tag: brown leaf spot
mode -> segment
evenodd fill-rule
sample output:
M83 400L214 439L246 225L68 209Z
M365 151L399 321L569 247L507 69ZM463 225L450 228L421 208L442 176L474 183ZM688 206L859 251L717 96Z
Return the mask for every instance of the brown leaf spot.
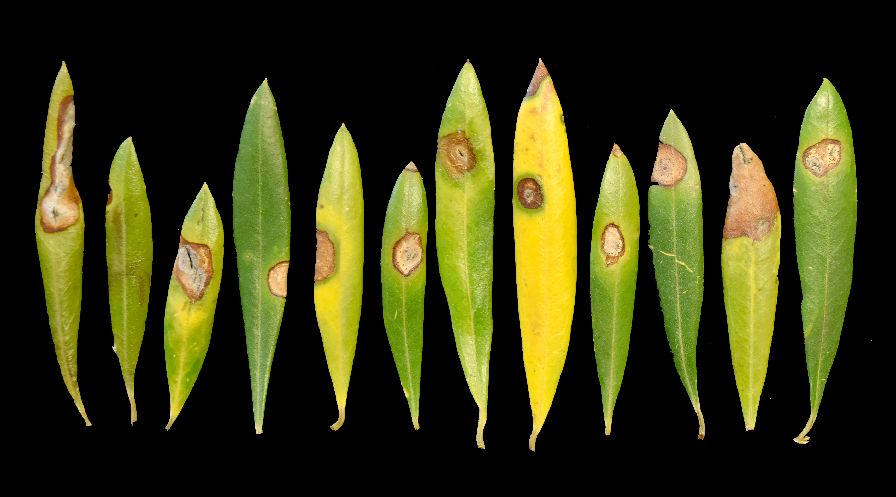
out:
M527 89L526 96L529 97L533 96L538 90L542 83L548 76L548 72L542 60L539 58L538 64L529 85Z
M517 196L519 201L522 206L528 209L536 209L541 207L543 203L543 195L540 184L533 178L522 178L517 185Z
M417 166L413 163L415 162L411 162L404 168L406 171L415 172L419 172Z
M723 232L724 239L731 239L747 235L754 240L761 240L774 226L779 209L774 188L766 176L762 162L746 144L739 144L734 150L732 157L732 171L729 182L730 195Z
M287 278L289 265L289 261L281 261L273 266L269 271L268 276L268 285L271 293L276 296L285 298L287 295Z
M609 223L604 229L601 235L601 250L604 254L606 266L610 266L616 263L625 253L625 241L620 229L615 223Z
M841 160L841 142L833 139L825 139L806 149L802 158L803 166L817 177L824 177L829 171L838 166Z
M660 142L651 178L651 181L664 186L673 186L679 182L685 175L687 171L687 162L685 158L675 147Z
M453 177L458 178L473 169L476 165L476 157L471 144L463 131L460 130L440 138L438 144L438 152L449 173Z
M394 244L392 254L392 262L395 269L401 274L406 277L415 272L422 262L423 256L423 249L420 235L418 233L408 232Z
M48 233L62 231L76 223L80 216L80 207L81 199L75 186L71 168L72 156L73 131L75 124L75 109L72 96L67 96L60 103L57 118L57 146L50 165L50 178L51 182L40 201L40 216L42 229Z
M611 151L612 155L616 157L620 157L624 154L623 153L618 145L619 144L614 144Z
M314 281L317 282L324 280L331 276L335 271L335 247L327 232L320 230L316 230L316 255Z
M107 196L107 200L106 204L107 206L111 204L113 200L113 193L111 189L110 190Z
M207 245L189 242L181 235L179 247L173 271L175 277L190 301L195 303L203 297L210 283L214 273L211 250Z

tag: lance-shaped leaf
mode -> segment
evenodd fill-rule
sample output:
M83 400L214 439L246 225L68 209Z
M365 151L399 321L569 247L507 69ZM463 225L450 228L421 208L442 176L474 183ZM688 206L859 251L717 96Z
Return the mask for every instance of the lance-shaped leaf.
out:
M329 153L319 192L316 213L316 256L314 280L314 298L317 319L337 403L338 419L330 428L337 431L344 422L348 388L356 345L361 311L363 283L364 233L363 195L359 160L356 147L346 127L342 125L336 135Z
M838 347L852 281L853 260L857 218L857 184L852 134L846 111L840 95L826 78L805 112L799 139L794 180L794 214L797 255L803 298L801 307L810 391L810 415L806 426L794 440L799 443L809 442L808 434L816 419L824 390Z
M169 285L164 322L164 342L170 401L170 416L166 429L170 428L180 413L197 379L209 347L218 295L222 279L224 227L208 185L204 184L183 221L179 245Z
M251 99L242 131L233 179L233 234L237 257L239 284L246 338L256 433L262 434L266 398L272 363L284 309L290 256L290 201L286 157L275 100L265 79Z
M777 277L780 258L781 220L774 188L767 178L761 161L746 144L741 144L733 150L732 171L729 183L730 195L723 234L721 262L725 304L732 361L746 429L754 430L758 408L766 374L774 324L778 285Z
M566 132L561 105L552 80L540 59L518 114L514 144L513 172L514 182L513 212L515 247L516 277L523 355L533 419L533 428L529 441L529 448L534 451L537 437L544 423L553 400L568 350L575 298L577 259L575 194Z
M435 164L436 202L436 239L439 271L448 304L457 350L470 391L479 409L476 439L478 448L484 448L484 429L487 417L490 348L493 328L492 306L494 208L495 171L489 117L474 67L467 61L459 73L446 104L438 134L438 149Z
M144 335L150 292L153 252L150 209L143 177L132 140L128 138L122 144L115 155L110 169L109 180L110 192L107 200L105 225L106 233L106 254L109 289L109 301L115 352L118 357L131 410L131 424L137 420L134 386L135 372Z
M619 147L614 145L604 172L594 218L591 238L590 271L591 309L595 355L600 382L606 436L611 432L613 411L623 378L628 354L633 315L636 283L640 232L639 201L634 174L628 160Z
M423 338L424 298L426 279L426 254L428 223L428 212L424 184L416 166L411 162L400 175L394 187L387 207L383 231L381 258L381 273L383 316L388 338L403 390L408 403L414 428L419 429L418 419Z
M667 337L673 354L675 366L698 418L698 438L703 439L705 435L705 426L698 395L696 358L697 340L702 303L704 265L703 244L702 193L697 164L688 134L674 112L670 111L660 134L660 142L651 180L655 184L649 187L648 197L649 238Z
M73 131L75 124L75 112L72 83L64 62L57 75L51 95L46 123L43 149L42 172L35 215L35 232L51 333L63 380L87 426L91 425L84 408L77 380L77 346L82 294L82 270L84 243L84 214L81 200L73 179L72 162Z

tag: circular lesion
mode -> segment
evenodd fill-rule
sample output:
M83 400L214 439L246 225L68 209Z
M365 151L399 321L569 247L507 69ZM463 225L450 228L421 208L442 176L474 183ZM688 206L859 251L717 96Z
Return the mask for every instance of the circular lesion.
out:
M393 267L401 274L406 277L409 276L416 271L422 262L423 258L423 251L422 238L418 233L412 232L408 232L403 236L393 245L392 256Z
M335 271L335 247L327 232L319 229L316 232L316 255L314 281L319 282L329 278Z
M268 276L268 285L271 293L276 296L285 298L287 295L287 280L289 265L289 261L281 261L273 266L269 271Z
M842 146L840 140L830 139L824 139L819 142L806 149L802 157L803 166L813 174L818 177L824 176L831 170L838 166L841 160L842 150Z
M614 223L608 223L605 227L601 235L601 250L604 255L606 266L610 266L616 263L625 254L625 242L624 237L618 225Z
M673 186L682 180L686 174L687 170L687 161L681 152L674 147L664 143L660 143L658 149L651 177L651 181L663 186Z
M543 205L544 199L543 192L541 186L537 180L530 177L520 179L517 183L517 196L518 200L522 206L528 209L538 209Z
M439 138L438 144L438 151L443 163L450 174L456 178L462 176L476 167L476 156L471 143L462 129Z

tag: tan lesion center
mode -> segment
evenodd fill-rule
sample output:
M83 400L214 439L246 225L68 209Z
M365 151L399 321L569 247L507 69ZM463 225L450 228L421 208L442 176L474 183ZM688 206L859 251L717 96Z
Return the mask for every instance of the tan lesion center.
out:
M471 144L464 131L460 130L444 136L438 140L438 152L446 168L451 176L457 178L472 170L476 165L476 157Z
M57 120L57 146L50 165L50 185L44 193L40 203L40 222L44 231L50 233L64 230L76 223L80 216L80 207L81 199L75 186L71 167L72 159L73 132L75 124L75 109L72 96L70 96L63 99L60 105Z
M840 141L833 139L824 139L804 151L802 159L803 166L813 174L818 177L824 176L831 170L838 166L841 160L842 146Z
M283 261L276 264L269 270L268 277L268 286L271 293L276 296L285 298L287 295L287 280L289 265L289 261Z
M181 236L180 243L173 271L175 277L190 301L195 303L203 297L210 283L214 273L211 250L207 245L190 242Z
M687 171L687 159L674 147L664 143L660 143L658 149L652 174L651 181L663 186L673 186L683 179Z
M314 281L319 282L329 278L335 271L335 247L327 232L322 230L316 230L316 255Z
M610 266L616 263L625 253L625 243L624 238L620 229L615 223L608 223L601 234L601 249L604 255L606 266Z
M401 274L406 277L415 272L422 262L423 254L422 239L418 233L408 232L393 245L392 258L393 267Z
M541 207L544 200L541 185L533 178L523 178L517 182L517 196L518 200L522 206L528 209L536 209Z

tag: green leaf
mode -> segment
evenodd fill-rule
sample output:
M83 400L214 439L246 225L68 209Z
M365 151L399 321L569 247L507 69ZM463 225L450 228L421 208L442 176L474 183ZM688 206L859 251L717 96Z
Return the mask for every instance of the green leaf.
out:
M698 417L698 439L705 437L705 426L698 395L696 358L697 340L703 295L704 265L703 242L702 195L697 164L688 134L674 112L670 111L660 134L660 144L651 180L659 184L651 186L648 191L649 247L652 251L656 278L667 336L673 354L675 366Z
M721 260L724 295L732 362L746 429L754 430L760 398L765 380L774 325L778 286L778 270L780 258L781 219L774 189L765 174L762 163L747 144L741 144L733 150L732 172L729 184L731 195L728 205L723 236Z
M331 428L336 431L344 424L348 389L356 346L361 310L363 286L364 227L363 191L358 153L348 129L343 124L336 135L329 153L319 192L316 213L316 229L317 245L314 280L314 296L316 315L321 334L329 371L334 388L339 416Z
M150 292L153 252L151 215L143 177L132 140L128 138L121 144L112 162L109 178L110 192L106 207L106 254L109 289L109 301L115 352L118 357L131 409L131 424L137 420L134 386L135 371L144 335Z
M197 379L209 347L218 295L222 278L224 228L213 197L207 185L203 185L186 216L182 227L179 246L169 286L165 312L164 327L165 351L170 400L170 415L166 430L170 428L180 413Z
M799 443L809 442L808 434L816 419L824 390L838 347L852 281L853 262L857 217L857 183L851 127L840 95L826 78L806 110L801 129L794 178L794 217L797 254L803 297L801 306L810 390L810 417L804 429L794 440Z
M418 419L423 338L424 299L426 279L426 255L428 223L428 213L424 185L416 166L411 162L400 175L394 187L387 207L383 231L381 258L381 271L383 316L388 338L403 390L409 406L414 429L419 429Z
M91 425L84 408L77 380L77 347L82 291L82 269L84 245L84 211L73 177L72 166L72 148L75 113L72 82L64 62L57 75L51 95L46 123L43 150L42 173L35 215L35 232L51 334L64 383L86 425Z
M595 355L601 387L606 436L610 434L614 408L623 378L628 354L633 315L637 273L640 232L639 201L634 174L628 160L615 144L606 166L595 211L591 240L590 267L591 309Z
M290 200L286 157L275 100L265 79L250 102L240 140L233 181L233 234L237 257L237 265L249 363L256 434L262 434L266 398L272 363L282 318L287 290L287 278L290 256Z
M436 202L436 236L439 270L448 303L457 350L468 385L479 410L479 418L476 438L478 447L484 448L484 428L487 416L489 361L493 326L492 306L494 208L495 171L489 117L477 77L472 65L468 61L460 72L448 98L438 134L438 149L435 164Z

